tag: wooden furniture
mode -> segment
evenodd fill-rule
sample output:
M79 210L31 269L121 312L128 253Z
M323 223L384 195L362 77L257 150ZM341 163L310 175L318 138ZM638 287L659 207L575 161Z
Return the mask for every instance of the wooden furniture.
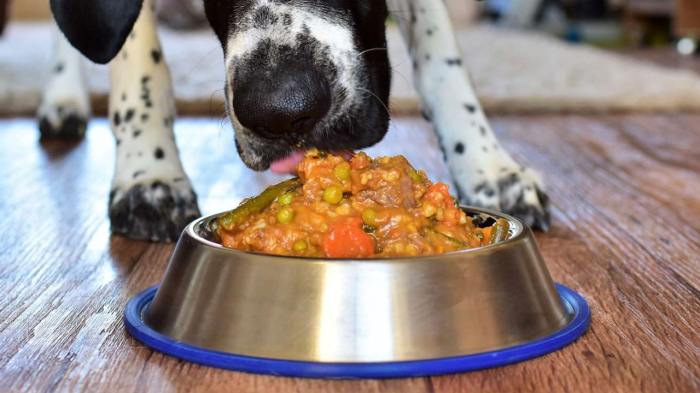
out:
M582 339L560 351L525 363L468 374L404 380L325 381L270 377L231 372L189 364L149 350L126 334L121 316L128 298L161 280L172 246L110 237L106 206L113 161L113 142L105 121L93 121L86 140L80 143L39 142L33 120L0 120L0 367L0 391L275 392L523 392L698 392L700 388L700 225L700 115L638 115L497 117L493 123L505 146L521 161L544 173L552 203L553 225L549 233L536 234L554 279L581 292L592 306L592 327ZM249 173L237 160L230 130L221 129L220 120L180 120L176 128L184 163L193 179L205 214L227 208L274 180L270 175ZM387 140L372 152L389 154L406 153L412 161L439 179L448 176L433 135L422 119L406 118L397 120Z
M652 36L665 34L670 27L676 36L683 37L700 38L700 3L696 0L627 0L625 6L625 23L629 37L637 44L647 44L653 40Z
M700 3L696 0L676 0L675 29L676 33L680 36L688 36L700 39Z

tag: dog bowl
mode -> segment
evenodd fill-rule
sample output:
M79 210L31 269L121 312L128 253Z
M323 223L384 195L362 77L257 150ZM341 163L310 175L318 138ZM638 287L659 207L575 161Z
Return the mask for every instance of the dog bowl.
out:
M485 210L464 208L469 215L485 218L506 218L511 225L508 239L495 245L427 257L357 260L310 259L243 252L222 247L211 229L217 215L202 218L190 224L180 238L160 287L148 289L131 300L126 309L125 322L130 333L151 348L179 358L202 364L241 371L293 376L338 378L422 376L458 372L503 365L542 355L572 342L586 330L590 316L586 301L573 291L552 281L530 230L513 217Z

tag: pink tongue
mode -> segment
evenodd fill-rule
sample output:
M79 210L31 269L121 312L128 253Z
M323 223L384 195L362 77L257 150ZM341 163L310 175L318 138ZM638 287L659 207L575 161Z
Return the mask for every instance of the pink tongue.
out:
M303 159L305 155L305 151L301 150L295 150L289 155L281 159L273 161L270 166L270 170L275 173L282 174L296 174L298 165ZM333 151L332 154L338 155L348 160L352 158L354 153L350 150Z
M300 150L296 150L289 155L281 159L273 161L270 166L271 171L277 173L281 174L296 173L298 164L301 162L304 157L304 152Z

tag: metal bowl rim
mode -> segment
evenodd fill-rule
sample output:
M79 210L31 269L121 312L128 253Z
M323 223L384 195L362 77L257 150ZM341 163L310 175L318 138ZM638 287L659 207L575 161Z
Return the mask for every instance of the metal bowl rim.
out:
M515 224L515 229L513 235L501 242L495 244L445 253L422 256L409 256L397 258L365 258L361 259L323 258L316 258L270 254L244 251L226 247L216 242L204 238L198 234L196 229L205 222L213 219L225 213L221 212L199 218L190 223L183 231L182 235L186 234L199 244L215 251L237 256L243 255L251 257L280 260L298 260L308 262L337 263L371 263L375 264L384 262L397 263L406 262L404 263L426 260L433 262L444 257L467 256L473 256L489 252L515 247L529 237L531 232L519 219L501 212L497 212L493 210L469 206L459 205L462 209L471 212L481 213L508 220L510 225Z

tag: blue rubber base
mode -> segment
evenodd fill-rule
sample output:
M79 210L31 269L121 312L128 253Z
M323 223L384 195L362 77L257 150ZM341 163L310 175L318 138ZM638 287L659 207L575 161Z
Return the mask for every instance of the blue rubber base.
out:
M341 379L415 377L446 374L470 371L506 365L541 356L561 348L574 341L586 331L590 322L590 311L587 303L577 292L557 283L557 289L565 306L574 313L573 319L558 332L529 342L500 350L462 356L425 360L376 363L328 363L280 360L239 355L206 349L176 341L153 330L142 321L142 312L154 297L157 287L150 288L142 292L129 301L126 308L124 318L127 330L134 337L152 349L180 359L208 366L253 373L299 377Z

